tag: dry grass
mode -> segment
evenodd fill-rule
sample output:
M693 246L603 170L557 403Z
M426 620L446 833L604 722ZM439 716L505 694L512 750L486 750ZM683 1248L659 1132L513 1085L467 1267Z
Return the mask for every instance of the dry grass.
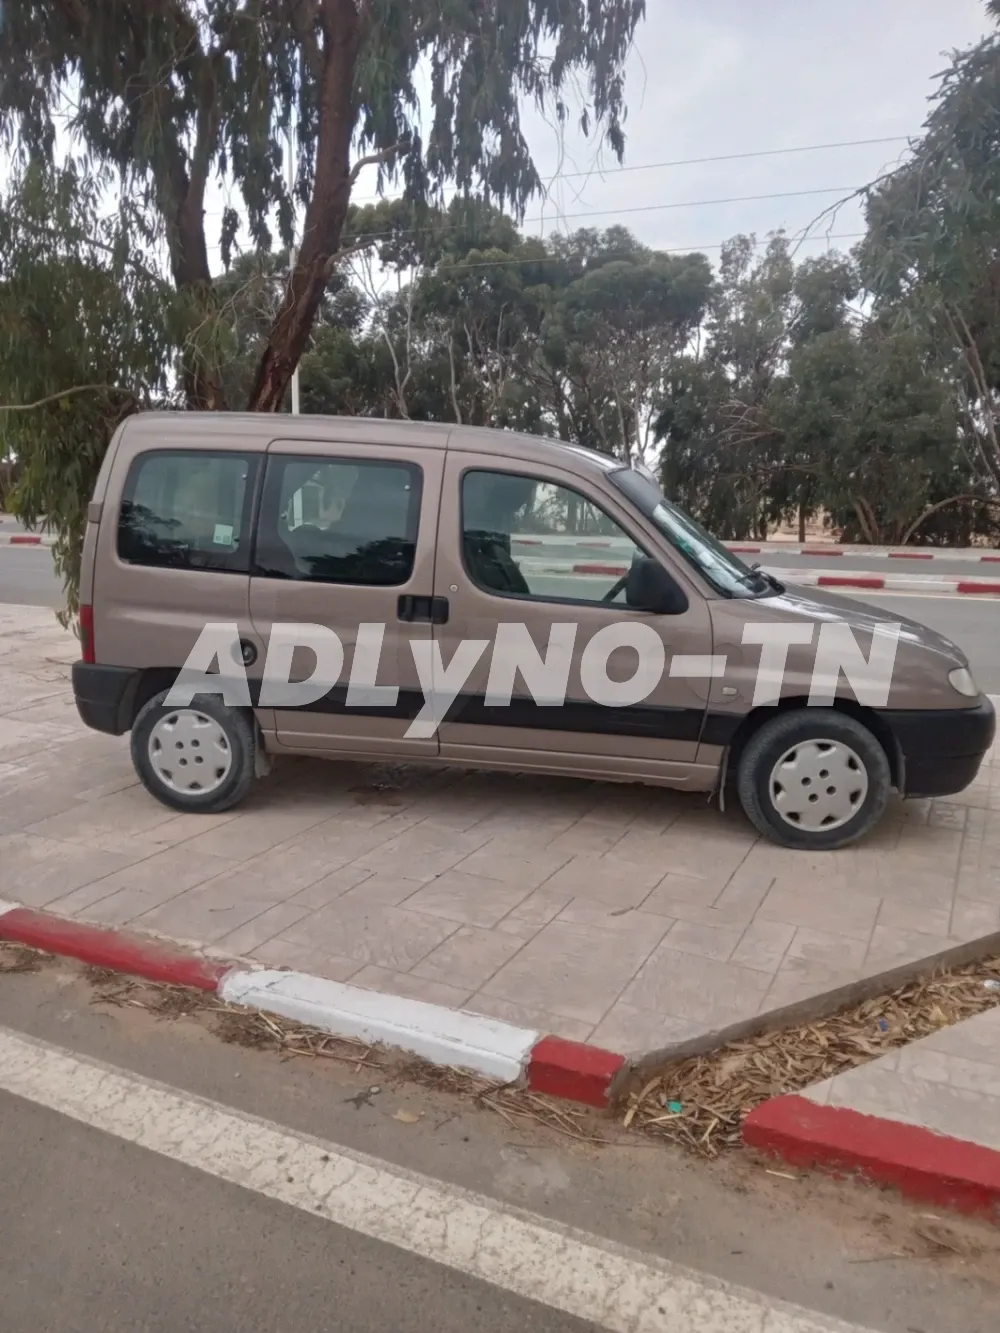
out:
M668 1140L710 1158L739 1146L741 1121L753 1108L772 1097L801 1090L1000 1004L1000 956L915 981L853 1006L827 1018L727 1044L708 1054L665 1064L640 1091L631 1095L617 1114L622 1128L641 1131L651 1141ZM102 968L85 970L96 1003L139 1008L159 1018L193 1018L224 1042L275 1054L282 1059L331 1060L378 1076L378 1083L413 1084L466 1099L494 1113L520 1133L540 1126L585 1144L605 1146L630 1142L629 1136L587 1110L453 1068L433 1065L375 1045L331 1035L277 1016L224 1003L209 992L141 981ZM18 945L0 944L0 973L35 972L48 957ZM997 981L998 989L987 988L986 981Z
M7 943L0 943L0 974L30 973L38 971L48 956L26 947L20 945Z
M158 1017L198 1019L223 1042L273 1053L284 1059L303 1058L335 1061L352 1067L356 1074L366 1070L381 1083L416 1084L429 1090L463 1097L501 1117L511 1127L518 1130L541 1126L578 1141L598 1145L612 1142L601 1135L592 1114L562 1102L555 1102L502 1082L481 1078L455 1068L434 1065L380 1047L340 1037L268 1013L226 1004L212 994L187 988L150 983L92 967L86 974L94 989L93 1002L142 1009Z
M983 985L988 980L1000 981L1000 957L935 974L845 1009L831 1017L727 1044L708 1054L667 1064L637 1093L629 1097L623 1110L623 1124L672 1140L709 1158L739 1145L741 1120L755 1107L774 1096L796 1092L1000 1004L1000 991Z

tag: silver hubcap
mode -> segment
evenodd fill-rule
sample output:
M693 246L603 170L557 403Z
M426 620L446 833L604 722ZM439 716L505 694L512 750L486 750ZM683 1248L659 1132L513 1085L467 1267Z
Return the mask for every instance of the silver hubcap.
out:
M834 830L846 824L863 805L869 786L868 775L863 763L856 753L841 741L814 738L788 750L775 765L768 780L771 804L784 821L796 829L818 832Z
M224 782L232 767L233 759L232 751L223 728L211 717L192 709L179 709L165 714L153 727L148 744L148 754L151 766L159 779L169 789L182 794L210 794Z

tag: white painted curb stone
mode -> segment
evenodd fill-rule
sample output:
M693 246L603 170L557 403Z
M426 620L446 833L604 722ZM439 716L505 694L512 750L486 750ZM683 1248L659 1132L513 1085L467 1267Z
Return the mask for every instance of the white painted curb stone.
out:
M271 1012L337 1035L399 1048L437 1064L449 1065L510 1082L520 1079L540 1033L467 1012L453 1011L437 1005L376 992L295 972L262 969L230 972L220 983L218 993L224 1001Z

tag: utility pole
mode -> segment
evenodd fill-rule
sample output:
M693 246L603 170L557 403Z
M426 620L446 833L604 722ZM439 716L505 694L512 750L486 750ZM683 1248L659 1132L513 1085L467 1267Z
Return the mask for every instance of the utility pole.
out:
M295 243L295 233L297 229L297 206L295 200L295 188L297 168L297 118L293 107L290 117L288 137L288 188L293 210L293 241L290 248L289 263L289 283L291 280L297 260L297 247ZM298 364L296 364L291 383L291 414L300 415L300 381Z

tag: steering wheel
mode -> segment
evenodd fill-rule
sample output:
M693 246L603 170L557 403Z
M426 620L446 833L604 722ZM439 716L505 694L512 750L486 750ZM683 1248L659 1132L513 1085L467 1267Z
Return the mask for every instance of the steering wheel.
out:
M611 602L624 590L628 582L628 574L622 576L604 596L601 600L603 602Z

